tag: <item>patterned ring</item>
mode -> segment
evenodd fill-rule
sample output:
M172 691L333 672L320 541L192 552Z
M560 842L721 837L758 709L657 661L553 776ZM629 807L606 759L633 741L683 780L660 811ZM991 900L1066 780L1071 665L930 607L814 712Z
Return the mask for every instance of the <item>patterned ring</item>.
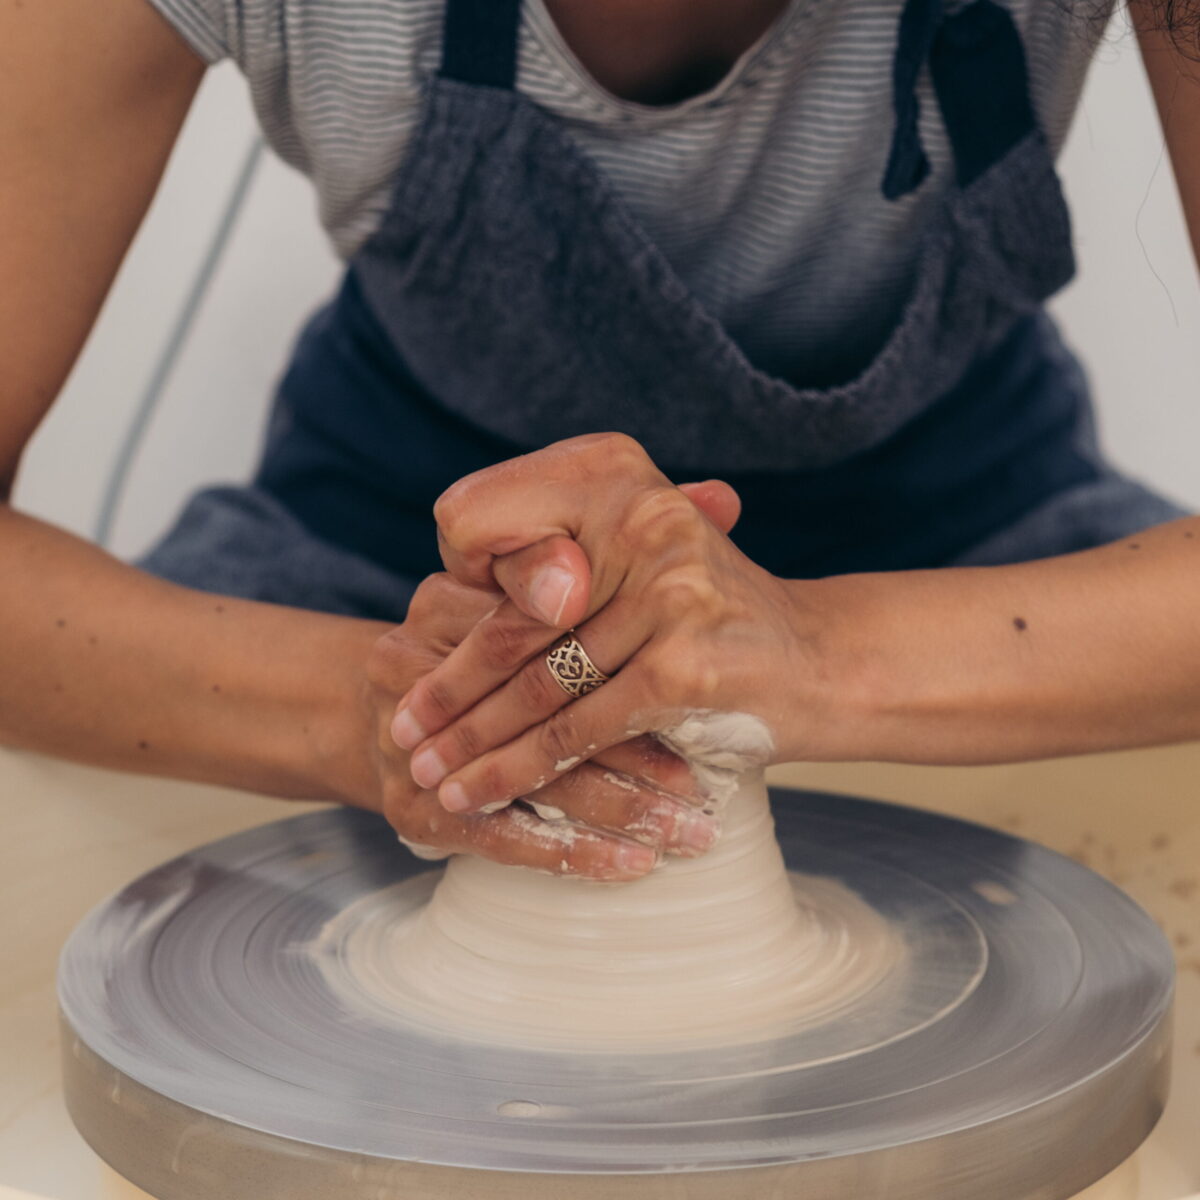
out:
M610 677L601 672L592 661L572 630L550 649L545 658L548 669L555 680L566 693L574 698L579 698L608 682Z

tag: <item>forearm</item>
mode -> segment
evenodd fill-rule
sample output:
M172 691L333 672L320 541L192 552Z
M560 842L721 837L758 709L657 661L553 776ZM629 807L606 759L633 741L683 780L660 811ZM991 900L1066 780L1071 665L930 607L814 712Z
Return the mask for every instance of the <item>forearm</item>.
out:
M0 742L104 766L218 783L290 797L326 797L370 802L371 723L364 708L364 668L372 645L387 626L210 595L174 586L123 565L86 542L0 506L0 554L5 582L0 598Z
M796 586L802 608L812 605L802 589L810 588L830 632L820 640L821 679L809 685L805 709L827 712L827 727L814 732L812 757L939 763L977 763L1018 760L1173 742L1200 737L1200 519L1190 518L1158 527L1097 550L1013 566L852 576Z

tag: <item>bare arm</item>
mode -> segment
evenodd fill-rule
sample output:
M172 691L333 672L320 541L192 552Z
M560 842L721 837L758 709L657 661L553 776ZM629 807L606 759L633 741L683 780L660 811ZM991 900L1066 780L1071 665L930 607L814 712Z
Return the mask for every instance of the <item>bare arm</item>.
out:
M363 667L381 626L208 597L150 579L77 539L0 505L0 741L99 763L252 787L284 795L367 795L367 746L360 736L362 767L332 759L330 747L348 744L350 716L362 723ZM153 194L204 67L145 0L0 0L0 495L8 497L23 448L69 372Z
M838 677L846 683L828 733L845 757L928 763L987 763L1171 743L1200 737L1200 521L1190 518L1151 529L1096 550L1012 566L863 576L825 581L814 597L829 621Z
M64 381L92 325L105 294L152 197L171 148L205 68L143 0L41 0L36 4L0 0L0 276L5 281L0 290L0 480L9 488L23 446Z
M1154 529L1088 553L998 570L930 573L874 580L858 591L849 611L863 611L863 628L878 631L874 637L859 637L843 624L860 686L856 698L879 728L879 755L952 761L1018 758L1200 738L1200 519L1187 519ZM1194 252L1200 262L1200 65L1163 31L1152 0L1131 0L1130 8L1170 157Z
M579 762L630 735L704 725L715 714L741 713L759 718L771 736L773 761L868 760L976 764L1158 744L1200 737L1200 518L1182 518L1093 550L1010 566L850 575L815 581L781 581L751 562L656 469L638 445L620 434L577 438L468 477L445 493L436 507L446 565L464 581L491 569L513 599L496 612L490 637L477 627L402 699L397 728L412 729L413 771L453 812L468 812L533 790L562 764ZM592 571L571 630L609 681L580 699L570 699L548 677L541 654L561 633L529 615L529 597L505 583L504 561L563 536L577 541Z
M1200 738L1200 518L1171 523L1087 553L1000 569L910 574L831 583L836 607L845 604L841 643L848 650L847 674L858 681L853 704L861 722L874 728L872 755L954 762L1025 758ZM1170 156L1193 248L1200 261L1200 67L1160 28L1153 0L1131 0L1130 8Z
M549 479L510 487L501 466L456 485L439 504L450 569L467 579L469 565L496 556L497 580L504 555L549 531L578 538L593 560L627 575L616 600L629 602L638 575L643 589L625 609L638 615L640 649L605 644L585 620L615 601L601 577L572 592L571 622L609 654L601 669L622 674L592 699L563 708L561 698L548 691L541 707L521 712L518 673L537 673L519 659L488 677L481 639L475 633L401 702L423 736L406 741L421 755L433 749L447 771L426 777L447 801L452 790L474 807L528 788L554 759L586 755L616 735L637 712L641 728L662 728L687 708L737 709L762 717L774 732L778 759L868 759L934 763L984 763L1200 739L1200 517L1173 522L1088 552L1006 567L849 576L812 583L768 580L747 563L732 567L684 511L664 558L631 520L587 534L593 515L619 512L629 482L645 471L644 491L661 526L664 480L633 455L607 493L585 513L550 495ZM1130 0L1146 69L1153 88L1195 254L1200 262L1200 65L1159 29L1153 0ZM508 642L535 654L549 638L520 592L508 589L515 602L504 611ZM671 602L683 579L695 594L681 619L678 604L656 601L656 587ZM680 561L679 548L691 536L703 547L693 561ZM686 628L699 611L709 627L698 633ZM607 461L623 448L602 446Z
M406 757L387 733L397 699L496 604L496 596L434 576L424 582L400 628L193 592L127 567L86 542L13 510L7 502L23 448L70 370L151 197L204 69L145 0L0 0L0 579L0 743L111 766L245 787L277 795L336 798L382 811L407 840L556 871L622 879L651 869L658 849L696 854L716 836L711 820L693 810L694 784L683 764L659 748L631 746L610 761L627 779L592 767L561 783L555 804L587 824L569 849L530 830L531 817L517 810L451 820L409 776Z

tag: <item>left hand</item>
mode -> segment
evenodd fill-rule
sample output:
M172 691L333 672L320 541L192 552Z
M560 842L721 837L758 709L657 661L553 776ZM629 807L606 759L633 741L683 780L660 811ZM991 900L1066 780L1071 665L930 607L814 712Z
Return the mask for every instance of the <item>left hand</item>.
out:
M712 710L753 714L765 721L775 741L777 760L797 756L795 697L815 678L815 632L796 587L769 574L738 551L720 526L739 506L731 488L717 483L678 488L657 469L636 441L622 435L588 435L471 475L444 493L435 509L446 567L456 578L480 586L501 585L510 597L401 700L392 732L400 744L413 749L412 775L423 787L434 787L448 810L460 813L534 792L558 775L614 745L679 724L690 711ZM569 626L609 682L578 700L567 695L547 670L545 651ZM551 625L528 584L554 558L577 582Z

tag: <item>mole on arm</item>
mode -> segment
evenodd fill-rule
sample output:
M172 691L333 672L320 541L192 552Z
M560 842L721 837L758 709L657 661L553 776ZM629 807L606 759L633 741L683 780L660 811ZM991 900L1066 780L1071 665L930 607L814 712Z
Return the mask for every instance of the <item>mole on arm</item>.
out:
M59 617L56 621L56 626L61 629L66 627L67 623L65 619Z
M1017 616L1013 618L1013 627L1019 632L1024 632L1027 628L1027 622L1023 617Z
M1132 550L1140 550L1140 543L1136 542L1132 542L1128 544L1128 548Z
M150 749L150 746L148 742L144 740L139 740L138 745L139 750L146 751Z

